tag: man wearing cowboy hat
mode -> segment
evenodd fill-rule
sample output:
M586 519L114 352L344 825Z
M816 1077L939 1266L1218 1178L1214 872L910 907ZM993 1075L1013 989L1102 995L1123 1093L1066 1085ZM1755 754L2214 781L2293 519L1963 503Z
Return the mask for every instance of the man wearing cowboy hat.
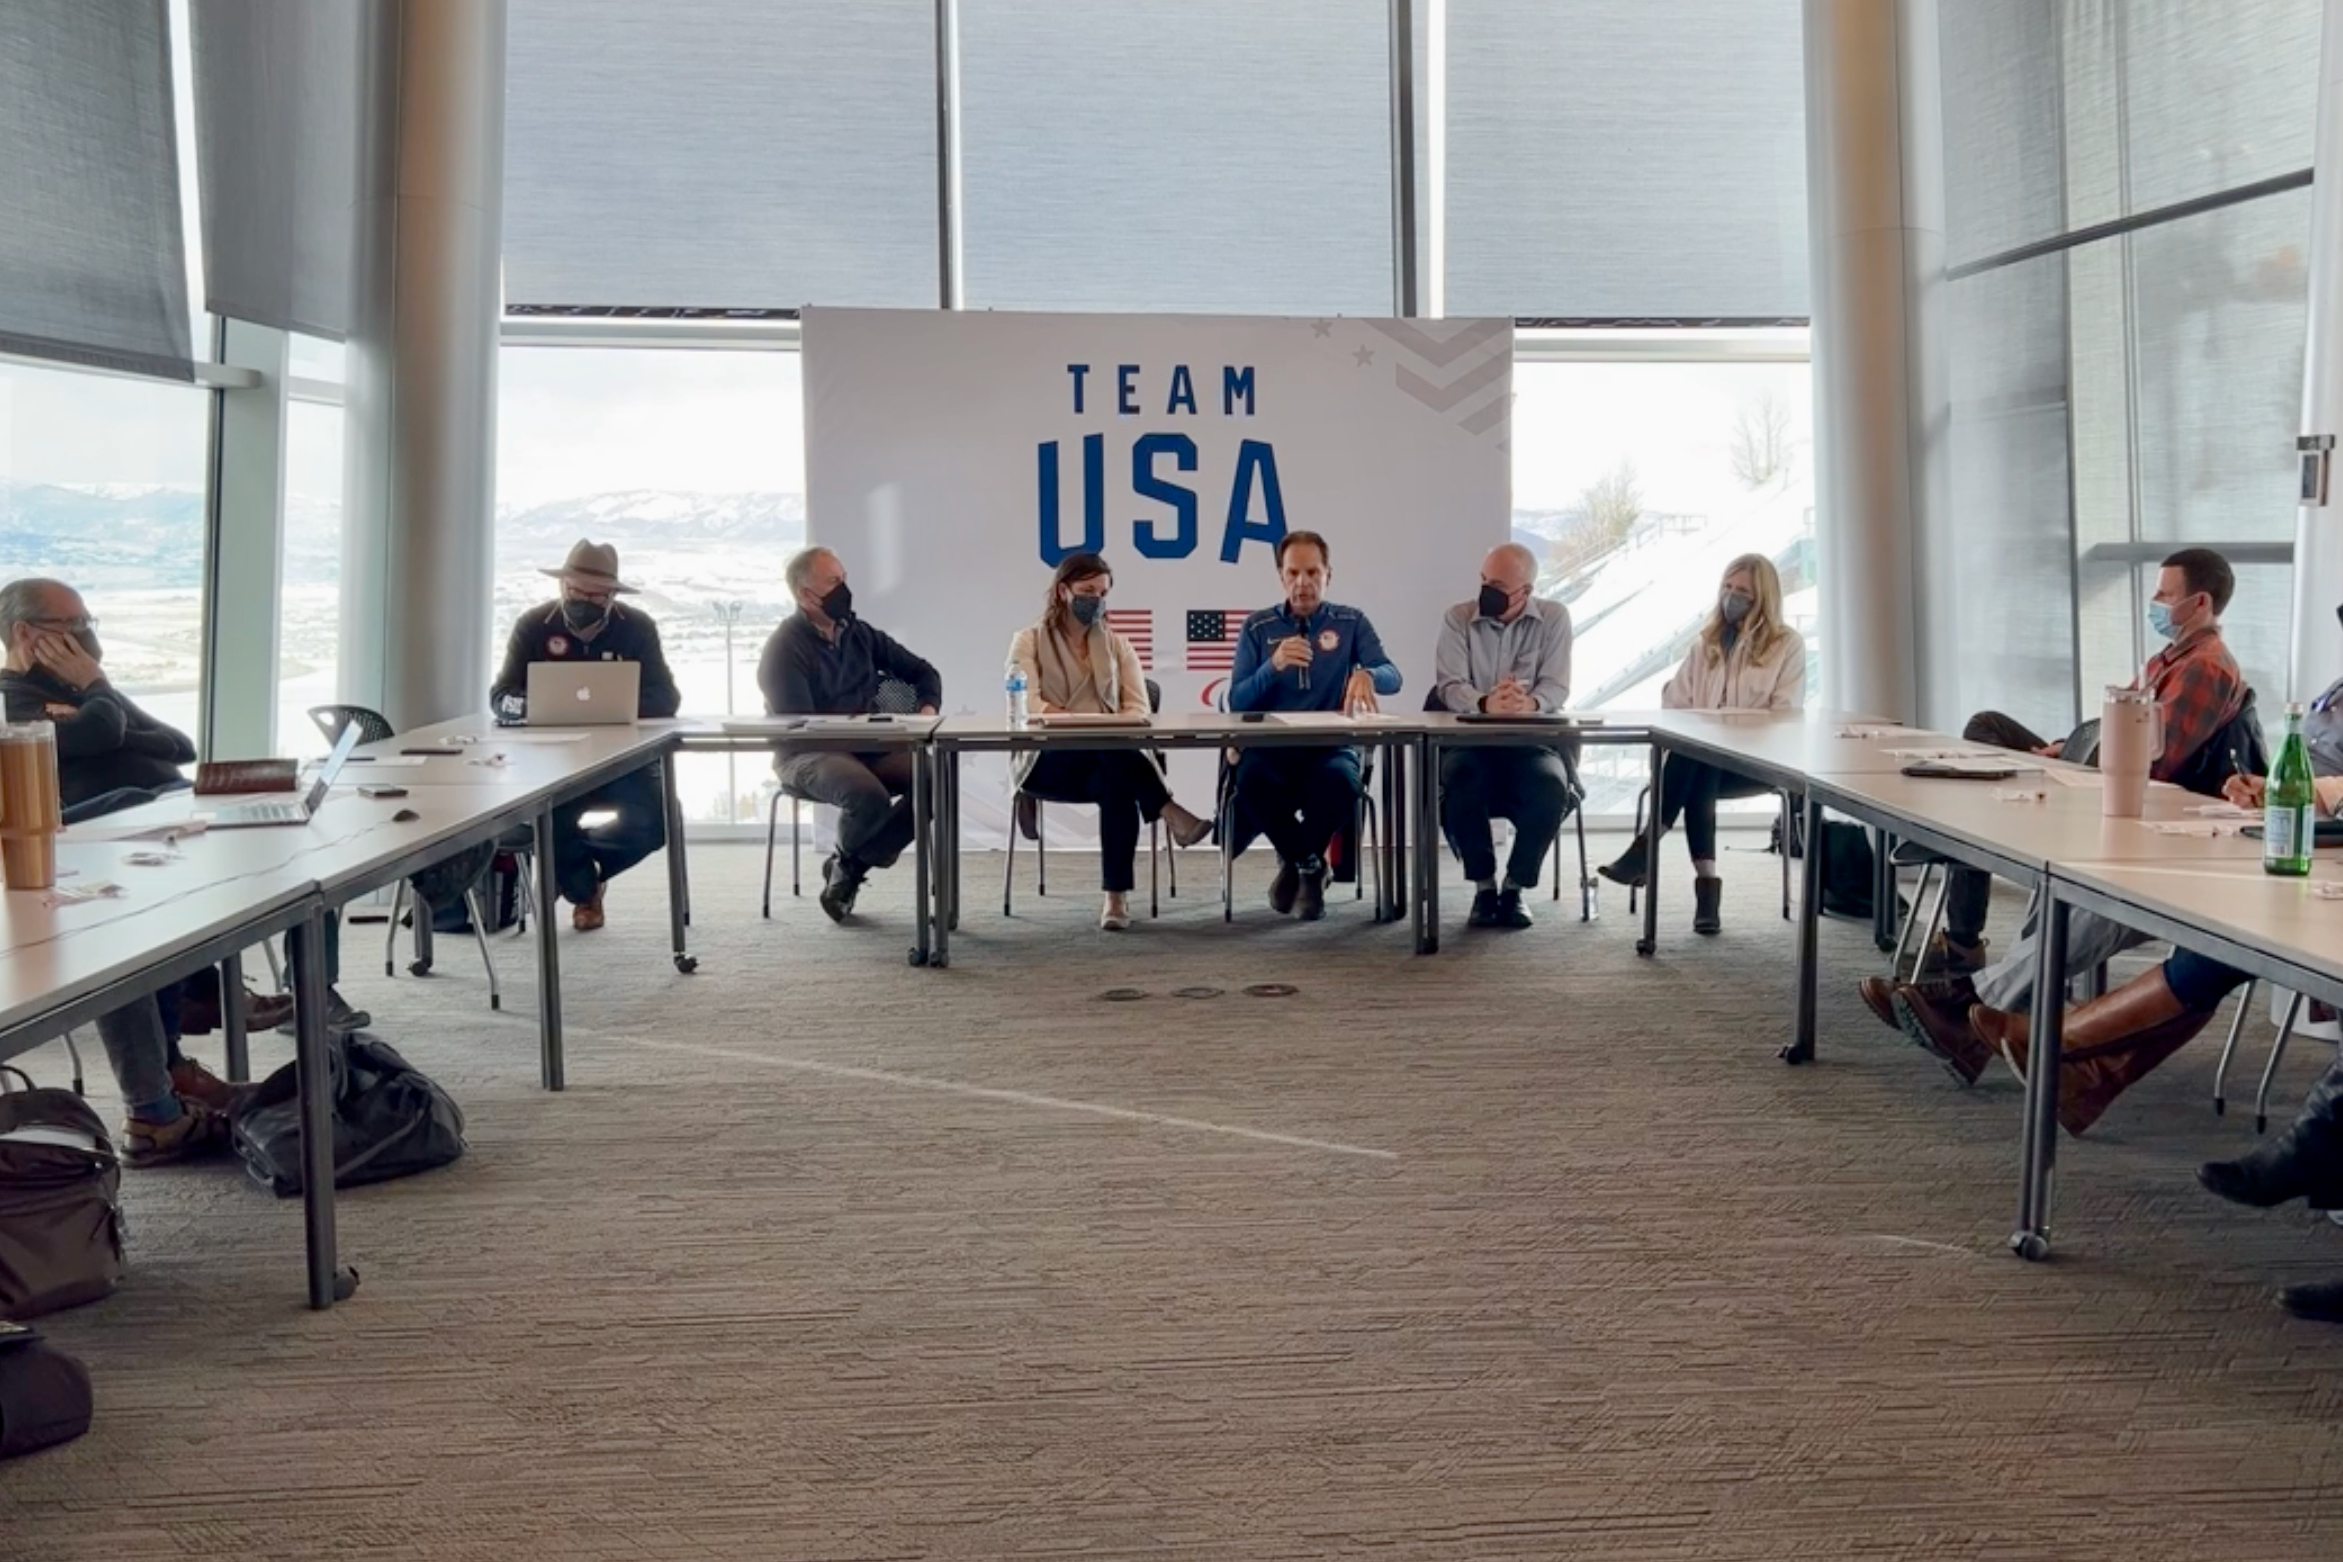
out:
M681 697L662 651L656 625L647 613L618 604L616 597L636 590L619 579L616 547L580 539L561 567L540 571L560 581L560 598L522 613L511 636L504 665L491 687L491 707L501 720L525 717L528 667L535 662L628 661L640 664L638 716L655 719L675 716ZM606 883L664 845L664 792L655 773L643 769L554 811L553 858L561 895L573 904L573 927L582 933L604 926L603 896ZM615 820L586 829L580 819L594 810L615 812Z

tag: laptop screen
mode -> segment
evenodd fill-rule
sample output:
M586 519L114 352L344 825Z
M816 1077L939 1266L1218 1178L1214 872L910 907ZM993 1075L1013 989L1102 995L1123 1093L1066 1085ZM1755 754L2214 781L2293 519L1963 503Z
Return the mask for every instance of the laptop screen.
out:
M341 735L326 759L320 766L305 800L306 809L313 814L322 806L339 774L360 740L359 723L353 720L345 724Z

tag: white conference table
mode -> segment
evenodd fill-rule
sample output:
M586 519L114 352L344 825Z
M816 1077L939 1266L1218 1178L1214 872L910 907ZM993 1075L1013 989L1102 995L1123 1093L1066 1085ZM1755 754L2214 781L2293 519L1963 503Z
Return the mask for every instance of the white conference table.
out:
M126 838L131 832L185 818L185 801L176 798L67 829L59 841L59 887L66 892L104 882L122 886L120 897L59 904L55 892L23 890L0 894L0 1059L17 1055L210 966L219 967L231 1076L246 1075L240 953L252 944L283 933L291 947L316 950L323 935L322 913L295 828L200 833L174 842ZM296 1031L308 1293L312 1307L327 1307L357 1283L338 1264L321 961L304 957ZM126 861L132 853L158 853L172 859L149 866Z

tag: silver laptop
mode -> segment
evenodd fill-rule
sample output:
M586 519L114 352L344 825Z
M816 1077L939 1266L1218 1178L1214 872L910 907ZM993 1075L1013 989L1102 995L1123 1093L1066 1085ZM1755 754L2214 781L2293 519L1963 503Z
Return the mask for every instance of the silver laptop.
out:
M599 661L591 662L539 662L529 665L527 689L527 725L564 727L633 724L638 721L640 665L630 661Z
M208 827L213 829L276 825L307 825L323 804L333 784L360 739L359 723L349 722L324 762L320 765L307 792L297 797L256 800L224 808L208 815Z

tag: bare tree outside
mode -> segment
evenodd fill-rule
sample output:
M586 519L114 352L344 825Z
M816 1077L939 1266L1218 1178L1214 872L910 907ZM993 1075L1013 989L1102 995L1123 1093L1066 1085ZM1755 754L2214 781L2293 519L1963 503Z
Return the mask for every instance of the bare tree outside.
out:
M1641 488L1632 462L1623 460L1612 471L1584 490L1569 512L1562 533L1548 546L1541 574L1540 590L1548 590L1573 578L1625 542L1643 516Z
M1736 420L1730 451L1731 467L1737 479L1750 491L1787 483L1790 475L1790 409L1770 386L1743 399Z

